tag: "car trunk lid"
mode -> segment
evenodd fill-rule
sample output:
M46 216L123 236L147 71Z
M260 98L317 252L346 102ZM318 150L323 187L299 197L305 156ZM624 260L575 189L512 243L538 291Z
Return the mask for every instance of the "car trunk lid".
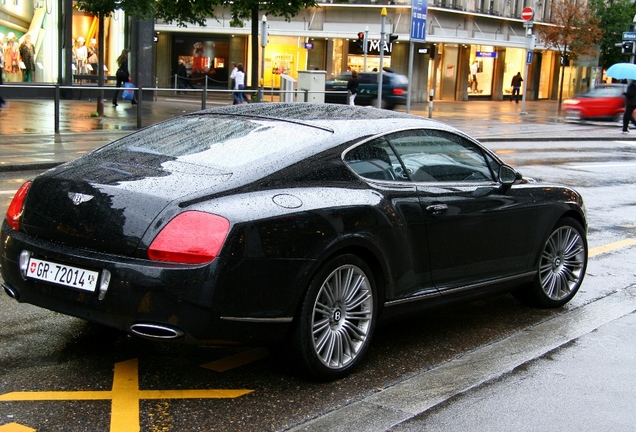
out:
M174 160L168 161L162 155L148 155L143 164L134 164L121 160L101 161L99 157L89 156L49 172L35 179L27 197L23 220L23 229L29 234L75 246L117 254L132 255L153 220L175 199L193 195L203 190L208 190L228 179L230 174L222 174L215 170Z

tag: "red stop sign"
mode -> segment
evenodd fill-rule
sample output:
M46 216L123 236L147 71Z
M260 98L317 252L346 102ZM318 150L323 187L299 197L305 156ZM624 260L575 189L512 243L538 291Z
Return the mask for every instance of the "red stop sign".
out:
M522 10L521 15L521 16L524 21L528 21L532 19L534 15L534 12L532 8L530 7L526 7Z

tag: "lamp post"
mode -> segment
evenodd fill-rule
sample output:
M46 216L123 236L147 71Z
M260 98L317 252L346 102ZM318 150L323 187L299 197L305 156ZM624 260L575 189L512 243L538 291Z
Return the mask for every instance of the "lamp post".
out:
M535 38L532 32L533 25L533 21L534 20L530 19L524 22L524 26L526 29L526 53L525 72L524 76L526 81L525 85L520 88L524 89L521 91L522 95L522 103L520 115L524 115L528 113L525 111L526 99L526 95L529 81L528 76L529 66L532 61L533 51L535 47Z
M382 8L381 13L381 32L379 48L380 50L380 62L378 76L378 94L377 99L378 103L377 108L382 108L382 95L383 73L384 47L385 39L385 28L387 12L387 8Z
M368 25L365 29L364 36L364 42L363 51L364 57L363 68L363 72L367 72L367 54L368 50L367 46L368 42Z
M265 48L268 42L267 27L267 19L265 15L262 16L261 29L261 74L259 90L259 102L263 102L264 98L263 96L264 86L265 57Z

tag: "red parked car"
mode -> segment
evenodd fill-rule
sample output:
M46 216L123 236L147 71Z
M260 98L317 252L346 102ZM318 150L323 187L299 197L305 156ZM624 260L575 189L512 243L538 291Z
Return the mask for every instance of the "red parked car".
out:
M591 89L585 93L577 95L573 98L564 101L562 108L565 112L566 118L570 119L585 120L589 119L604 120L613 120L618 121L622 119L624 109L625 99L623 94L626 90L626 84L602 84Z

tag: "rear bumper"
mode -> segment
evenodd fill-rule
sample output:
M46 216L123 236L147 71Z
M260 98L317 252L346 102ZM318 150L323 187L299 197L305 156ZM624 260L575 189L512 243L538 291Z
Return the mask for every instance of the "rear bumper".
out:
M52 242L31 238L22 233L13 231L4 224L1 237L3 246L0 261L4 290L16 300L139 335L161 339L180 339L186 341L223 340L252 344L274 343L285 336L292 322L291 315L284 312L285 305L278 305L274 311L262 297L268 290L265 280L244 286L245 280L231 277L235 272L223 273L222 269L243 269L235 263L218 259L204 266L170 264L72 249ZM28 250L36 257L50 261L98 271L105 269L111 273L111 281L105 294L101 300L98 292L88 292L42 281L23 278L19 266L19 256L22 250ZM287 305L290 311L294 306Z

